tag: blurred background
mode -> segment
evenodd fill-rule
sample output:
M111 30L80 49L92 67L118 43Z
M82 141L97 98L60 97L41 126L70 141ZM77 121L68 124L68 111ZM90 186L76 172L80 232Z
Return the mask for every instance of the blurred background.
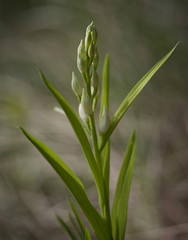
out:
M179 41L181 42L171 57L153 78L134 102L112 136L111 163L111 195L113 196L117 177L126 146L131 133L135 128L137 135L137 147L135 165L129 207L127 231L127 240L188 240L188 136L188 85L187 81L188 69L188 16L187 12L188 4L187 0L115 0L97 0L93 1L79 0L0 0L0 160L0 240L36 240L67 239L55 217L56 212L69 224L68 215L70 208L66 200L69 192L54 171L37 151L19 131L16 126L23 126L34 136L42 141L63 158L84 183L91 201L97 207L97 193L88 167L78 142L66 118L52 109L58 105L45 87L38 74L39 67L48 79L77 111L78 104L70 86L71 78L71 72L75 71L80 78L76 65L76 53L80 39L84 37L86 27L93 19L98 30L98 45L100 60L98 72L101 76L104 58L106 53L110 53L110 112L111 118L128 92L143 75Z

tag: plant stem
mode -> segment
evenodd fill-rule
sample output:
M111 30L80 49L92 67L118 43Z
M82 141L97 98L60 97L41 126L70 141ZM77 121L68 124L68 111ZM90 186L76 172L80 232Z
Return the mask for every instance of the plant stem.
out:
M110 212L109 199L107 191L105 184L105 182L102 171L102 166L99 149L98 148L98 141L96 131L94 116L93 112L90 118L91 132L92 140L95 156L96 161L98 166L99 171L102 176L102 189L103 193L102 196L99 196L99 202L101 210L102 215L105 220L106 220L110 230L111 228L111 221Z
M92 135L92 139L94 151L96 160L97 163L99 168L102 169L102 167L100 159L100 155L98 147L98 142L96 130L94 117L94 113L92 113L92 115L90 117L90 122Z

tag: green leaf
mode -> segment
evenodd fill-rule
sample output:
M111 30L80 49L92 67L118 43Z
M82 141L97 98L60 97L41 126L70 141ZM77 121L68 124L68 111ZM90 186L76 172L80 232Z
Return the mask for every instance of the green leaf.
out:
M66 232L67 234L70 238L70 239L75 240L76 240L76 239L73 234L69 227L68 226L59 215L56 215L57 218L62 227Z
M66 101L52 86L47 80L41 71L40 72L41 76L45 84L50 91L54 96L61 106L66 115L69 120L76 135L80 143L85 156L92 172L98 190L101 195L103 194L103 190L101 189L102 183L102 177L99 173L98 167L95 160L89 141L81 123L77 115L74 111Z
M108 140L106 145L103 150L101 154L102 158L104 162L103 165L103 169L104 181L105 181L106 191L109 199L109 189L110 173L110 140Z
M105 213L106 211L106 216L108 220L110 228L111 228L110 215L109 196L109 191L110 171L110 141L108 141L105 147L101 153L100 155L101 159L102 166L104 179L106 195L106 206ZM109 57L110 56L106 55L103 68L102 87L101 100L100 107L99 120L100 123L102 115L103 112L103 108L106 107L106 109L109 113ZM102 140L102 136L100 133L99 138L99 140L98 141L100 146Z
M106 55L103 68L102 86L101 101L100 109L99 120L100 121L102 116L103 110L104 105L109 112L109 57L110 56Z
M84 237L85 233L85 231L83 223L75 207L73 203L69 198L68 201L73 211L79 226L82 234L82 237Z
M126 223L127 215L128 201L131 182L133 167L134 163L135 147L135 134L134 132L129 142L127 149L121 168L116 187L116 189L113 202L111 218L112 222L112 227L113 235L114 239L123 240L124 238Z
M100 107L99 122L100 122L102 115L103 112L103 108L106 107L106 110L109 111L109 57L110 56L106 55L103 68L102 88L101 101ZM108 197L109 197L109 186L110 168L110 143L109 141L106 147L101 153L102 164L103 170L103 174L104 176L106 189ZM102 139L102 135L99 135L99 146L101 143Z
M91 236L87 227L86 226L85 235L85 240L92 240L91 237Z
M59 175L66 185L76 200L92 227L95 233L98 238L103 240L108 239L109 234L106 222L105 222L90 202L87 196L84 188L82 183L81 182L78 178L66 164L49 148L41 142L27 133L23 128L20 128L25 136L26 136L30 141L39 151Z
M112 118L110 126L108 130L104 136L100 147L100 150L101 152L106 143L109 138L121 119L133 101L140 92L149 81L152 77L157 71L165 62L171 55L174 51L178 44L178 42L173 49L165 56L153 67L149 70L146 74L133 88L121 104L116 112Z
M83 237L80 231L80 230L76 224L71 214L69 212L69 216L70 222L71 222L73 227L77 234L80 240L83 240Z

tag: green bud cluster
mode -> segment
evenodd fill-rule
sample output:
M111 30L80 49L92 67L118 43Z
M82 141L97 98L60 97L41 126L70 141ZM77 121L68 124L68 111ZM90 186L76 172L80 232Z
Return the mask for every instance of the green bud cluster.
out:
M85 84L83 89L74 72L72 74L72 88L79 101L79 105L78 110L80 117L83 121L89 125L89 118L95 110L97 104L97 100L99 96L99 79L97 71L98 64L99 60L99 56L98 51L96 44L97 44L97 40L98 34L93 22L87 27L84 41L81 40L77 50L77 65L78 69L82 76L84 84Z

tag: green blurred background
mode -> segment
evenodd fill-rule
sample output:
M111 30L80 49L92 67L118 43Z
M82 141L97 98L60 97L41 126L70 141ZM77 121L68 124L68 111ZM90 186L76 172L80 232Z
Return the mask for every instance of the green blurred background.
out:
M111 117L128 92L139 79L180 40L181 42L174 53L139 96L129 110L112 136L111 194L113 195L117 177L127 142L134 128L137 135L137 149L132 188L129 204L129 210L127 232L127 240L188 240L188 143L187 139L188 129L188 85L187 81L188 69L188 2L184 0L97 0L93 1L79 0L0 0L0 183L0 240L36 240L67 239L55 218L55 213L61 215L69 225L68 216L70 209L65 198L71 195L56 174L16 127L22 125L31 133L56 151L82 180L87 189L88 195L93 203L97 208L97 199L96 190L89 170L77 140L66 118L53 111L54 106L58 106L39 77L38 68L42 69L45 75L65 98L77 109L77 102L70 85L73 70L79 75L76 66L76 52L80 39L84 37L86 27L93 19L98 30L98 47L100 56L99 73L101 75L104 58L106 53L110 53L110 91Z

